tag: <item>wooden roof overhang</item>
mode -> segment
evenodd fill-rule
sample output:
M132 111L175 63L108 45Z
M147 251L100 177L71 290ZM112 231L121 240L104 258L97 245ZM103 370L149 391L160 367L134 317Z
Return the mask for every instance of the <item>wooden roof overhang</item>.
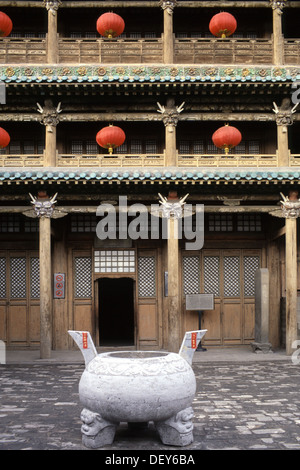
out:
M272 102L290 96L300 77L300 67L277 67L261 66L257 67L237 66L189 66L177 65L172 67L161 65L142 65L114 66L110 65L66 66L59 65L51 66L26 66L20 65L0 66L0 80L6 85L7 105L1 105L2 112L9 113L16 111L33 114L32 102L39 101L45 96L63 102L63 113L78 112L77 103L81 106L80 112L86 110L109 114L108 103L118 112L122 112L122 105L130 115L134 110L153 113L151 120L157 118L156 102L167 96L173 96L186 101L190 95L193 108L189 105L179 119L187 119L186 113L193 111L197 113L211 110L215 112L220 111L220 100L233 108L238 101L245 104L244 109L248 112L268 112L272 115ZM135 96L144 97L138 103L131 97ZM86 100L83 108L82 96ZM211 109L215 105L216 110ZM68 119L66 113L64 119ZM3 120L7 120L3 114Z
M157 168L153 167L145 168L104 168L80 168L76 167L72 168L53 167L35 168L28 167L26 168L0 168L0 185L22 184L27 185L30 183L37 184L51 183L50 184L98 184L118 184L149 185L156 184L209 185L213 184L222 185L263 185L271 185L298 184L300 180L300 168L299 170L288 167L273 168L227 168L223 167L213 168L197 168L171 167Z
M50 196L58 193L57 217L73 213L95 213L98 205L102 202L117 200L118 195L127 195L129 203L140 202L147 204L158 203L158 192L167 195L170 189L175 189L181 197L189 193L188 204L205 204L205 213L212 213L218 212L227 213L256 213L269 214L276 217L283 217L280 202L280 192L287 194L291 188L296 188L300 178L300 171L293 171L289 168L271 169L246 168L242 170L234 168L205 169L193 168L188 169L171 167L167 168L136 169L138 168L119 169L103 168L99 169L75 168L64 169L60 168L27 168L21 171L15 168L0 170L0 184L2 188L2 195L0 199L0 213L22 213L26 215L30 208L30 201L29 192L35 195L41 190L45 190Z

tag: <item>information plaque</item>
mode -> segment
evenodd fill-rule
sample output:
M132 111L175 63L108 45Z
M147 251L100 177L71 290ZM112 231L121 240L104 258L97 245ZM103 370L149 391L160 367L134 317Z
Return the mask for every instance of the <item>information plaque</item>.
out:
M187 294L186 297L186 310L195 310L199 311L206 310L214 310L214 294Z

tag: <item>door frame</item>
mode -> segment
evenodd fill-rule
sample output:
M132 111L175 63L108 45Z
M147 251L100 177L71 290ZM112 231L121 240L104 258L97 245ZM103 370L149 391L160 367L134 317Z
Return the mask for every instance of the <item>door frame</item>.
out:
M99 280L106 278L112 279L116 279L129 278L133 280L133 316L134 330L133 334L134 340L134 346L137 346L137 294L136 277L135 273L117 273L113 274L109 273L94 273L93 280L94 290L94 299L93 306L94 312L95 338L95 344L97 347L101 347L100 343L99 316L100 315L99 308L100 308L99 301Z

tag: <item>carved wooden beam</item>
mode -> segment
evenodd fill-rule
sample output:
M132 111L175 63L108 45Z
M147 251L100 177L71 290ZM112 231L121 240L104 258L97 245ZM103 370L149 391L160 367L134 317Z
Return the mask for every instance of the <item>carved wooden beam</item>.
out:
M184 1L178 0L177 7L182 8L263 8L269 8L270 4L269 0L261 1L254 0L234 1L227 0L197 1ZM147 0L125 1L111 0L105 2L105 8L125 8L129 7L158 8L159 4L158 0ZM84 0L80 1L64 0L61 8L104 8L103 1ZM0 7L29 7L44 8L43 2L22 0L0 0ZM300 3L297 1L288 1L286 7L296 8L300 8Z
M131 121L141 122L145 121L152 122L162 121L162 117L157 113L144 113L139 113L61 113L59 121L62 122L109 122L113 121L126 122L133 122ZM180 115L179 121L245 121L268 122L275 122L276 116L272 113L209 113L184 113ZM31 113L4 113L0 115L0 122L41 122L42 118L41 115ZM300 121L300 113L296 113L293 118L296 121Z

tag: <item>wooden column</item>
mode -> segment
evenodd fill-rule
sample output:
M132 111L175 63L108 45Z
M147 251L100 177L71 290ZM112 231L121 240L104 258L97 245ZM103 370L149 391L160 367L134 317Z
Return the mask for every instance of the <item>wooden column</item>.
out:
M52 101L48 99L49 100L45 100L44 107L42 107L38 102L38 111L42 114L41 122L45 127L45 155L44 166L48 167L52 167L56 166L56 127L59 122L59 114L61 111L60 102L56 108L53 105Z
M287 218L286 221L286 351L287 355L291 355L293 351L292 346L293 342L297 340L297 218Z
M277 132L277 146L278 162L278 166L289 166L290 162L289 138L288 135L288 127L292 125L294 120L293 115L295 112L295 107L296 106L292 107L289 98L283 99L280 107L278 107L275 102L273 111L274 111L276 116Z
M164 19L163 47L164 63L169 64L174 64L174 47L173 24L173 10L177 3L177 0L170 0L168 1L164 0L160 0L160 4L163 9Z
M170 124L165 126L165 165L168 166L176 166L177 164L176 140L176 125L172 124Z
M178 233L178 219L172 217L168 219L168 224L169 231L167 244L168 242L168 351L178 353L181 343L180 307L179 298L179 256Z
M297 191L290 191L288 197L284 197L282 204L283 211L286 218L285 245L286 282L286 351L287 355L291 355L293 351L293 344L297 339L297 219L300 213L300 202Z
M36 216L39 218L39 242L40 288L40 359L48 359L51 357L52 343L52 275L51 252L51 217L53 213L56 195L51 200L44 191L38 192L38 198L32 198L34 208Z
M277 142L278 162L278 166L289 166L289 151L288 134L288 130L287 126L277 124Z
M45 5L48 11L48 22L47 45L47 62L50 64L56 64L58 61L58 46L57 23L57 13L58 9L61 4L61 0L45 0Z
M51 167L55 167L56 165L56 126L52 126L46 125L45 128L45 159L44 166Z
M165 166L177 166L177 160L176 137L176 128L179 118L179 114L182 112L184 103L179 106L175 107L175 102L173 98L168 98L166 107L162 106L158 103L159 107L158 111L162 113L162 119L164 123L165 127Z
M273 12L273 65L284 65L284 40L282 32L282 19L283 9L285 4L284 0L279 1L275 0L270 0Z
M52 307L51 274L52 273L51 266L51 219L48 217L40 217L39 222L39 248L40 270L40 355L41 359L47 359L51 357L52 341Z

